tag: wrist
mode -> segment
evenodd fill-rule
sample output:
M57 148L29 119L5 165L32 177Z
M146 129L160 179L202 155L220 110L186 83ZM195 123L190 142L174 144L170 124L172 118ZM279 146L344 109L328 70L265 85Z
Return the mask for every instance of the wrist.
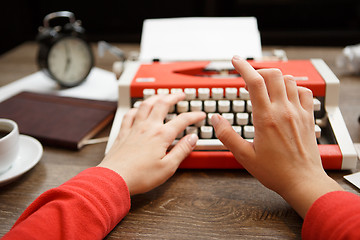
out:
M317 177L313 179L308 179L305 181L298 181L298 183L293 185L291 189L281 193L280 194L294 209L303 219L307 212L315 201L319 198L327 193L335 191L344 191L344 189L335 181L331 178L324 172L324 175L320 177L317 174Z

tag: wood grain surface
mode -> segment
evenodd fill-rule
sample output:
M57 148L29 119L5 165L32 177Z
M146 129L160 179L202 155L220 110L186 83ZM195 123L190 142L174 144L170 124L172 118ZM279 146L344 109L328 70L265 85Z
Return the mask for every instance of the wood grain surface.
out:
M273 192L265 188L255 179L244 170L178 170L176 174L163 185L150 192L132 197L132 204L131 211L115 228L105 239L301 239L301 232L302 220L283 199ZM31 170L10 184L0 188L0 236L5 234L28 205L43 192L51 188L58 186L86 168L97 165L101 161L106 144L101 144L86 146L81 151L73 151L48 147L44 147L44 153L40 162ZM360 142L360 136L358 118L360 114L360 77L345 74L341 69L336 68L335 61L336 56L341 53L341 48L297 47L276 46L286 51L289 59L323 58L341 81L340 107L352 138L354 142ZM37 71L36 58L37 44L32 42L27 42L1 56L0 61L0 87ZM343 179L344 175L351 173L351 171L330 171L327 173L338 182L347 190L360 195L359 191ZM96 58L96 66L110 70L115 57L108 54L103 58ZM137 51L140 47L135 44L115 44L126 52ZM103 136L109 135L110 126L98 135ZM265 47L266 51L276 47Z

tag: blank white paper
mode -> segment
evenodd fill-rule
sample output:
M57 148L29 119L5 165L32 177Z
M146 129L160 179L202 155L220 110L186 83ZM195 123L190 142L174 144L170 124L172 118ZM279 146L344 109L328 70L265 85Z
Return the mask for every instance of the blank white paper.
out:
M257 21L255 17L231 17L217 18L194 17L190 18L149 19L144 21L141 41L140 56L140 61L150 61L157 58L161 61L185 61L208 60L230 60L234 55L238 55L244 58L262 58L260 34L257 25Z

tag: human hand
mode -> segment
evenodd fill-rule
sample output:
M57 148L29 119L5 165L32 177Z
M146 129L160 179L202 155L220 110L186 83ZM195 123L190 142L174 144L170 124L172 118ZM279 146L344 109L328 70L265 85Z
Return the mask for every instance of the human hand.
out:
M98 166L110 168L122 176L126 182L131 195L146 192L160 185L173 175L181 162L194 148L198 139L197 135L193 134L183 137L167 154L167 150L178 134L182 131L189 125L193 124L205 118L205 113L201 112L193 112L183 113L179 115L174 119L164 124L164 119L167 114L170 107L186 97L184 93L179 94L163 95L153 96L142 103L138 109L132 109L124 116L119 134L112 147L101 163Z
M297 86L293 76L283 76L279 69L270 69L254 70L250 64L244 60L234 56L232 62L235 68L245 80L252 103L253 124L255 128L255 136L252 144L245 140L233 130L228 122L219 115L214 115L211 120L217 136L234 155L238 162L243 165L246 169L264 185L278 193L293 206L300 215L304 217L308 209L317 198L328 192L343 189L327 175L322 166L315 136L313 110L313 98L311 90Z

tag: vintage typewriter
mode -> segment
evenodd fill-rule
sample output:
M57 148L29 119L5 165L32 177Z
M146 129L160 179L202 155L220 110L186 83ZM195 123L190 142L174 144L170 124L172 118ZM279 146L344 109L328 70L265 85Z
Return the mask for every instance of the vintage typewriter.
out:
M111 132L107 150L109 149L119 130L122 118L129 109L137 106L145 99L155 94L169 94L179 91L185 92L186 98L171 109L165 121L170 120L178 114L188 111L203 111L207 113L207 117L204 121L188 127L178 138L189 133L196 133L200 137L195 150L181 163L180 168L226 169L243 168L232 155L215 136L214 131L209 121L212 114L219 113L233 125L233 129L246 139L252 141L255 129L252 124L251 103L244 81L231 65L230 61L226 62L197 61L161 62L155 61L147 63L135 61L130 61L125 64L125 69L119 81L119 98L118 107ZM314 113L316 124L315 128L319 150L321 155L323 165L325 169L352 169L356 167L357 155L340 111L339 106L339 81L322 59L312 59L310 60L261 61L248 60L255 69L268 68L278 68L285 74L289 74L294 76L298 85L306 87L312 90L314 97Z

